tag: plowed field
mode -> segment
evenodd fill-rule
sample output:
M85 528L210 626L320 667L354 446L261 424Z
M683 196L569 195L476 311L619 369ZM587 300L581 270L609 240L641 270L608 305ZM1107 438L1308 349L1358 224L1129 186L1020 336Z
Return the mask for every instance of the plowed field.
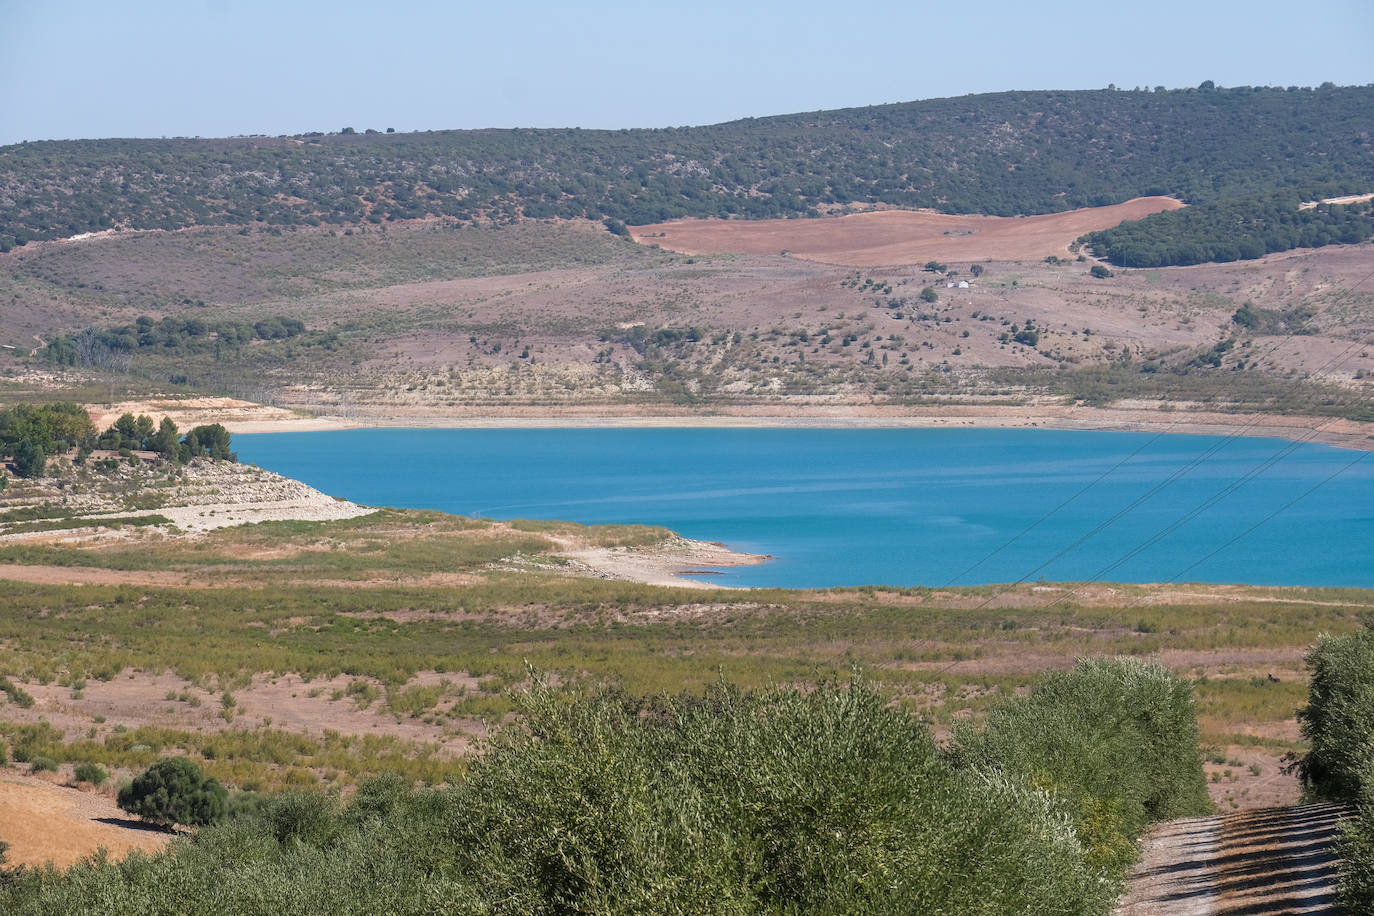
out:
M945 214L927 211L889 210L813 219L739 220L694 219L682 220L631 228L636 241L691 255L728 253L777 254L785 251L796 257L831 264L859 267L920 264L930 261L1028 260L1067 254L1069 245L1082 234L1184 206L1177 200L1166 197L1145 197L1106 207L1079 209L1060 213L1026 217L1004 217Z

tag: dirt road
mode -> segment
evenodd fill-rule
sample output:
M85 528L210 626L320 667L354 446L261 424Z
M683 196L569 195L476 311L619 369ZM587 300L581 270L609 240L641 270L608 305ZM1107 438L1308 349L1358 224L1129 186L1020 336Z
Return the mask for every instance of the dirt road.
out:
M1247 810L1223 816L1184 819L1160 825L1146 841L1143 858L1132 876L1127 893L1116 912L1117 916L1311 916L1335 914L1337 861L1334 849L1341 808L1333 805L1312 805Z

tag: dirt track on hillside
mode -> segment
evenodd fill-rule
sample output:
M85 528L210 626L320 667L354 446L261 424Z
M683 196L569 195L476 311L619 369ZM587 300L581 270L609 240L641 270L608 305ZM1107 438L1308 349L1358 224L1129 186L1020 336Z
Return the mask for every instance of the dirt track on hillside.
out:
M696 219L675 221L632 228L634 240L685 254L745 253L774 255L785 251L798 258L855 267L924 263L928 261L1038 260L1050 255L1067 256L1069 244L1085 233L1183 206L1179 201L1166 197L1145 197L1110 206L1027 217L1005 217L953 215L928 211L888 210L814 219L736 220Z

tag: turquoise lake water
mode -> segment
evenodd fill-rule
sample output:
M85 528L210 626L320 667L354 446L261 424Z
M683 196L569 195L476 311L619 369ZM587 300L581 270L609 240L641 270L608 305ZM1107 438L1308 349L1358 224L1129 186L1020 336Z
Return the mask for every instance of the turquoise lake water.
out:
M1374 587L1374 456L1354 464L1360 452L1273 439L1044 430L786 429L368 429L331 432L236 435L233 440L240 459L306 482L327 493L370 505L436 509L469 516L569 520L587 523L648 523L776 558L762 565L727 570L710 580L729 585L803 587L873 584L938 586L1031 580L1153 582L1173 581Z

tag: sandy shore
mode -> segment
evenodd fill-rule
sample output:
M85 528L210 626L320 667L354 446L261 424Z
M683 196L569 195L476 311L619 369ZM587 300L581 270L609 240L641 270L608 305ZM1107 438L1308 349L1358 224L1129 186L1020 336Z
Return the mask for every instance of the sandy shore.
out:
M770 412L763 409L704 414L693 414L572 411L559 413L543 411L513 412L500 415L460 415L353 418L324 417L302 418L289 416L224 421L231 433L311 432L357 428L897 428L1031 428L1267 437L1323 443L1351 449L1374 450L1374 423L1319 417L1233 414L1194 410L1163 410L1143 407L1101 408L1051 405L1024 407L961 405L929 408L915 413L872 407L817 408Z
M728 406L707 412L684 413L680 408L633 405L540 406L521 408L459 408L440 414L399 406L384 415L345 417L319 416L228 398L199 398L129 402L105 406L87 405L99 428L125 413L169 416L183 428L204 423L221 423L233 434L316 432L360 428L654 428L685 427L716 428L1035 428L1271 437L1324 443L1352 449L1374 450L1374 424L1326 417L1226 413L1193 403L1123 402L1111 407L1074 406L1051 402L1020 405L960 404L907 407L854 404L767 404Z
M706 575L722 568L760 564L768 560L768 556L736 552L721 544L677 537L658 545L644 548L574 548L560 551L560 555L566 557L582 568L581 572L594 577L665 586L711 589L722 587L709 582L687 577L694 575Z

